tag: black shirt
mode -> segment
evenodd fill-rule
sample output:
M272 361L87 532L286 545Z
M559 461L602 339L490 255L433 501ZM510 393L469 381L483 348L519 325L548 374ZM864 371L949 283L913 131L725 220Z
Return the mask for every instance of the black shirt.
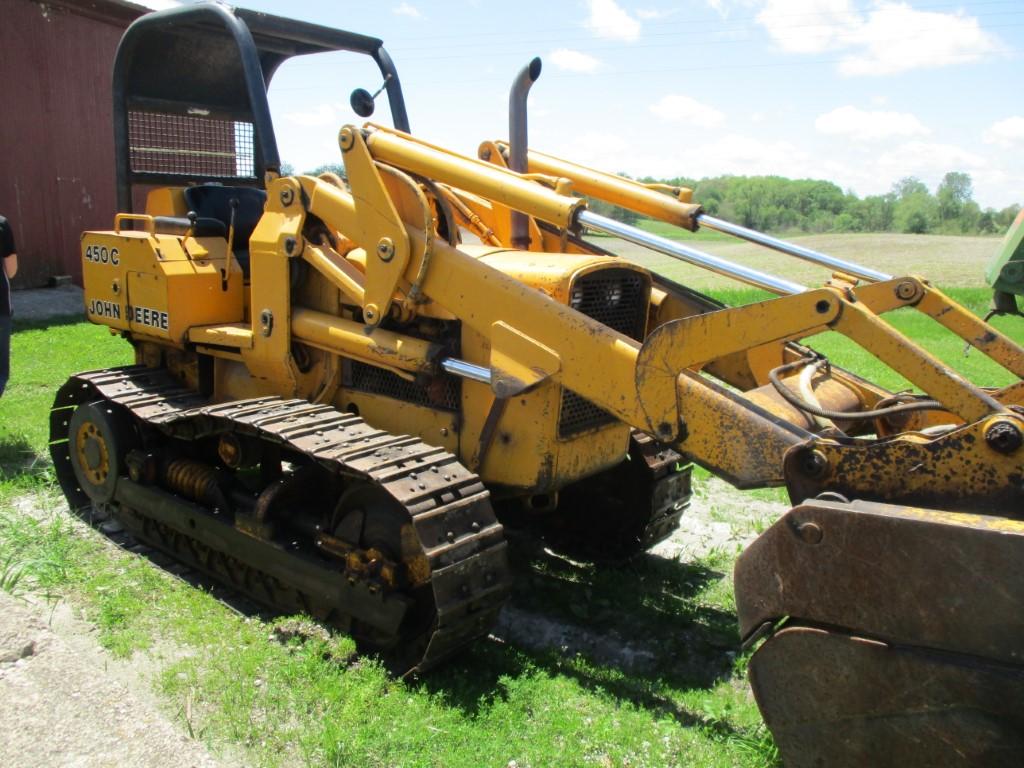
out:
M3 265L3 260L8 256L16 253L13 231L6 217L0 216L0 316L10 316L12 312L10 294L10 283Z

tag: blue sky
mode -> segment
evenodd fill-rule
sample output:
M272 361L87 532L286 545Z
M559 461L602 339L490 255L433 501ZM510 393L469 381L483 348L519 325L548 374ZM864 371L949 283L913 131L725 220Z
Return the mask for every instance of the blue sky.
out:
M424 138L472 155L481 140L507 136L507 89L517 70L538 54L545 66L531 96L531 146L607 170L664 177L775 173L792 177L826 178L861 195L887 192L897 179L914 174L933 188L947 170L970 172L979 204L996 207L1024 201L1024 104L1021 100L1024 4L1021 0L981 0L977 2L860 0L638 0L523 0L519 2L385 0L372 3L248 0L244 6L381 37L395 60L405 91L412 130ZM358 85L375 91L380 79L371 61L347 53L294 59L280 70L269 91L282 157L301 171L339 159L336 132L342 124L363 122L348 109L348 94ZM383 97L374 120L391 121Z

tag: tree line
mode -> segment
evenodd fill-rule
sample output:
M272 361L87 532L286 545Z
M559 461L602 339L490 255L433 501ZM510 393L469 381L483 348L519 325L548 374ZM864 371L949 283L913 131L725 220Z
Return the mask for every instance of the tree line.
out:
M780 233L793 232L813 233L832 232L893 232L923 234L949 234L980 235L1001 234L1008 228L1022 207L1015 204L1002 209L981 208L974 198L970 174L955 171L946 173L934 192L915 176L897 181L890 192L861 198L829 181L805 179L795 180L777 176L721 176L697 180L680 177L668 179L640 178L643 183L659 183L693 188L695 201L701 202L706 213L755 229ZM592 199L589 206L595 212L634 224L639 217L635 213Z

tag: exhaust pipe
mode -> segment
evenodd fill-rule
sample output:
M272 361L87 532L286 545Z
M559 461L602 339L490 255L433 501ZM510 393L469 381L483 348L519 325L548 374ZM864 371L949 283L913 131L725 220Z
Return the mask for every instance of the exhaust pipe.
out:
M509 132L510 146L508 163L510 170L520 173L528 173L528 160L527 99L530 88L540 75L542 64L540 57L536 57L519 72L511 88L509 99ZM513 248L528 249L530 244L528 221L526 214L514 210L511 215L511 244Z

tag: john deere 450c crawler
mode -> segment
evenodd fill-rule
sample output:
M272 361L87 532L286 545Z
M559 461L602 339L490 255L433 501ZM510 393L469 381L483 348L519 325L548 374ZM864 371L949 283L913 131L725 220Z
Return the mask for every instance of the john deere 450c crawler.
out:
M428 669L486 632L507 595L511 578L497 509L526 511L552 543L578 556L621 561L670 535L688 503L690 460L743 488L786 485L794 505L741 556L734 572L740 632L757 649L749 663L754 694L788 765L1020 764L1024 750L1024 448L1024 384L992 390L967 381L882 319L904 306L925 313L1019 378L1024 374L1024 349L916 276L895 277L768 237L707 215L686 189L651 187L533 151L526 144L525 93L541 69L538 60L523 70L512 92L510 142L486 141L472 158L421 141L411 133L397 72L379 39L202 3L144 16L127 30L118 52L113 82L120 212L111 231L86 232L82 244L88 317L122 335L135 348L136 366L74 375L59 391L52 414L53 459L71 506L113 516L142 539L278 608L306 611L344 629L399 669ZM365 54L379 65L394 125L342 126L338 138L346 176L283 176L265 93L276 66L291 56L334 50ZM586 195L686 229L712 228L827 267L832 276L818 288L740 266L587 211ZM601 231L765 289L777 298L731 308L581 239L584 229ZM912 381L920 394L894 393L829 363L800 340L831 328ZM352 105L363 117L372 114L374 96L357 89Z

